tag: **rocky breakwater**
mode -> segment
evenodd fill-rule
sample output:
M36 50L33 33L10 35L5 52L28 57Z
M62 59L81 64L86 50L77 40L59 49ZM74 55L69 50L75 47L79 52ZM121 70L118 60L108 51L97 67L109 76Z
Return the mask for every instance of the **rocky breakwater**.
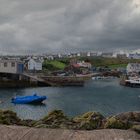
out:
M39 128L60 128L65 129L82 130L86 130L105 129L118 129L129 130L127 129L133 130L139 133L140 133L140 112L131 112L123 113L113 116L106 118L101 114L97 112L88 112L79 116L77 116L73 118L68 117L60 110L55 110L51 112L45 117L43 119L37 120L23 120L18 117L15 112L9 111L2 111L1 109L0 114L0 124L12 125L16 125L32 127Z
M104 118L100 113L93 112L89 112L84 114L83 115L72 118L67 117L61 110L56 110L52 112L47 115L47 116L36 123L35 122L34 127L40 128L44 127L42 128L63 128L68 129L85 130L91 130L101 128L102 122Z

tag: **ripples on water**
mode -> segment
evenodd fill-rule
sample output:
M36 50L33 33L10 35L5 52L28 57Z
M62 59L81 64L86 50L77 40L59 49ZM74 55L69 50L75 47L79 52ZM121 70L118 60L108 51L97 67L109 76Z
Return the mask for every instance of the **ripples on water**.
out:
M3 109L9 109L14 111L17 112L18 116L25 119L40 119L40 118L45 116L48 112L53 110L56 109L62 109L67 115L74 116L89 111L96 111L100 112L106 116L119 113L121 112L132 111L136 111L136 110L140 111L140 88L138 89L120 86L118 80L109 80L105 81L88 81L84 87L50 87L38 88L16 89L1 89L0 92L0 101L2 101L2 104L0 104L0 108ZM40 95L46 95L48 98L43 105L15 105L11 103L11 99L13 96L20 95L20 96L27 95L32 95L33 92L37 92Z

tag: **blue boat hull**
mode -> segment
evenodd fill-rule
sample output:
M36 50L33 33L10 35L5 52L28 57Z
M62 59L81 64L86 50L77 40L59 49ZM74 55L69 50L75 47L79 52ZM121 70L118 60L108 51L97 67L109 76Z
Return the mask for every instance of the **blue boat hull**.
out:
M41 103L48 98L45 96L38 96L34 95L32 96L28 96L20 97L16 97L12 99L12 103L17 104L34 104Z

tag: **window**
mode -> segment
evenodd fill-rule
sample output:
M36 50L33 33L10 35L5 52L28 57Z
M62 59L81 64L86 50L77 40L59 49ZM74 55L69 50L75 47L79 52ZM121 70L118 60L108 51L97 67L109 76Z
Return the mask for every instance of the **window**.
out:
M7 67L7 62L5 62L4 65L4 67Z
M11 67L15 67L15 63L13 61L11 64Z

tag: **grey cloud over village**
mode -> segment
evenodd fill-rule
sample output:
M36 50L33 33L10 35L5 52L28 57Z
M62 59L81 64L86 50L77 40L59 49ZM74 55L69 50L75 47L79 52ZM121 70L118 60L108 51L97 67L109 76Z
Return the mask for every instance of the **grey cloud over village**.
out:
M118 49L123 49L127 50L132 49L140 49L140 0L23 0L0 0L0 53L33 53L62 52L75 51L98 50L103 50L108 51Z

